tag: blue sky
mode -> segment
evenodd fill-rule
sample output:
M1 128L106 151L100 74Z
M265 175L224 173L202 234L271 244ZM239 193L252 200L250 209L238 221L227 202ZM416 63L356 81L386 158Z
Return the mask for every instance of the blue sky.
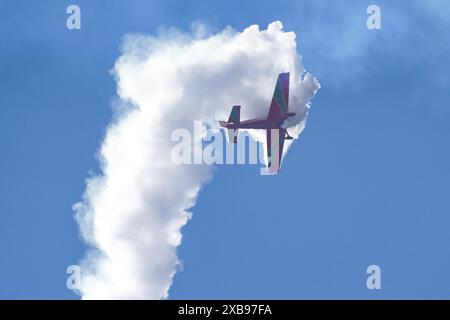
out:
M305 131L286 156L279 176L262 177L257 166L218 166L214 177L201 192L192 219L183 230L183 242L178 251L184 268L176 276L169 295L173 298L449 298L450 238L450 113L449 100L450 46L448 35L450 6L442 1L417 1L409 4L399 1L344 1L338 5L322 0L289 2L229 1L221 3L172 1L157 2L141 1L41 1L37 5L28 1L0 2L0 151L0 298L79 298L65 287L66 267L83 258L86 248L80 239L71 206L80 199L88 171L99 169L95 154L112 115L111 102L115 97L115 82L109 72L118 56L122 36L128 32L157 33L160 28L173 26L188 31L192 22L201 22L218 31L229 25L238 30L255 23L265 28L270 21L281 20L285 29L295 31L304 66L320 80L322 87L315 98ZM70 31L65 28L66 6L78 3L82 12L82 30ZM369 31L365 26L366 8L371 3L379 4L382 14L382 29ZM371 264L380 265L382 272L382 290L366 289L366 267ZM230 198L236 207L230 210Z

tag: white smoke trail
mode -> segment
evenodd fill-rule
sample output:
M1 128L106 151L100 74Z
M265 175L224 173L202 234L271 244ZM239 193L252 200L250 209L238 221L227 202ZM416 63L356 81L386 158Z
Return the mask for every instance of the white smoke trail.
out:
M211 167L206 165L174 165L169 157L174 144L170 139L172 131L178 128L192 128L193 121L200 120L214 124L217 119L227 119L232 104L242 104L242 118L266 115L278 72L291 71L291 94L290 109L298 114L296 127L289 132L297 138L303 128L310 100L319 88L318 82L304 70L296 50L295 33L283 31L281 22L272 22L265 31L254 24L240 33L228 28L213 36L189 35L171 31L159 37L131 35L124 40L123 51L114 68L118 94L124 105L121 115L109 127L99 152L102 174L87 179L87 185L82 201L74 206L83 237L93 248L82 261L83 273L81 293L84 299L157 299L166 298L179 262L175 251L181 242L181 229L189 219L200 188L211 176ZM192 141L197 147L202 141Z

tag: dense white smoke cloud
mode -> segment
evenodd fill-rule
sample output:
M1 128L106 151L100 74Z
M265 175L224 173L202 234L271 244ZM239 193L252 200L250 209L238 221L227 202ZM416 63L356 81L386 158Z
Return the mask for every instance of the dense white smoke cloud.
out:
M172 30L160 36L130 35L125 39L121 55L113 69L117 82L117 91L124 107L116 120L110 124L100 150L101 174L88 179L82 202L75 205L76 217L84 238L93 248L83 260L82 296L86 299L120 298L151 299L166 298L179 262L176 251L181 242L181 229L189 219L200 188L212 175L211 165L175 165L171 160L171 133L178 128L192 129L193 121L198 120L215 125L217 119L227 120L232 104L242 104L241 118L266 116L278 73L284 71L291 71L290 111L296 112L295 127L289 131L296 139L305 125L308 103L320 86L316 80L305 72L296 49L296 41L294 32L283 32L281 22L272 22L265 31L254 25L239 33L229 28L211 36L183 34ZM197 147L202 141L192 141Z

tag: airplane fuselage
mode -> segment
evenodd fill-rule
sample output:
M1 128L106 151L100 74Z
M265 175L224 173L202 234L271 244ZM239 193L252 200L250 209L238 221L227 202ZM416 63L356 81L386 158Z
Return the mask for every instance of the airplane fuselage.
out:
M295 115L296 114L292 112L284 114L280 119L252 119L244 121L237 123L228 123L225 128L232 129L280 129L286 119Z

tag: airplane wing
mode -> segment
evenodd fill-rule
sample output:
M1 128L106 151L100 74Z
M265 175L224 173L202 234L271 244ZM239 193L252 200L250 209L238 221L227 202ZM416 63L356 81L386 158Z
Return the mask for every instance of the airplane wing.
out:
M268 115L268 120L276 120L280 119L282 114L288 113L289 89L289 73L280 73L278 77L276 85L270 107Z
M281 128L281 129L266 129L267 145L268 166L267 169L269 174L275 174L279 172L281 166L281 162L283 151L284 144L286 133L286 129Z

